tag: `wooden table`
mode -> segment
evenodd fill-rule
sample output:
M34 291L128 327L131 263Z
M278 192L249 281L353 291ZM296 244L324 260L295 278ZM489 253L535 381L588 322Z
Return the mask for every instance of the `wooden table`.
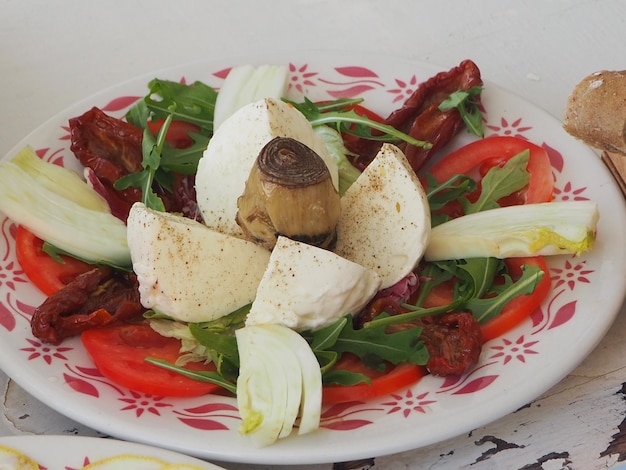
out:
M0 24L0 155L4 153L29 131L71 103L128 78L165 67L209 57L247 54L269 50L337 49L390 53L445 66L470 57L479 64L485 78L521 95L560 118L567 95L583 76L598 69L626 69L626 3L621 0L566 0L552 1L512 0L486 0L479 3L451 0L445 2L388 0L374 1L278 0L270 4L250 0L205 2L194 0L172 3L161 0L150 2L127 2L120 0L98 3L69 0L20 2L4 0ZM626 381L626 313L623 307L612 329L588 358L560 383L523 408L491 424L454 439L411 452L346 464L302 466L302 469L402 469L406 468L529 469L610 469L626 458L626 402L624 393ZM58 434L99 436L97 432L61 416L36 400L0 372L3 407L0 435ZM235 470L269 469L265 466L222 463L225 468Z

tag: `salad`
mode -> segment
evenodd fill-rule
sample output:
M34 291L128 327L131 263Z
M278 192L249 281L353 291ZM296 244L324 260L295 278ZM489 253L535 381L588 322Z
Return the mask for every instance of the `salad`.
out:
M547 202L551 199L550 172L546 170L546 157L542 156L541 149L519 139L487 138L447 156L421 176L428 198L429 208L428 217L432 217L433 230L429 234L430 240L445 241L438 251L430 248L432 243L424 243L409 270L400 281L395 282L378 292L365 309L353 312L339 312L343 314L364 312L356 317L358 321L355 325L343 315L327 325L293 336L291 328L279 328L279 335L285 334L290 335L279 342L283 345L290 341L299 341L304 338L310 350L316 349L317 370L322 370L327 367L325 374L329 384L325 390L339 389L356 393L357 387L363 384L362 375L355 374L354 367L340 368L336 363L358 362L362 367L366 357L374 369L386 367L384 378L410 369L409 381L417 380L425 363L431 372L445 369L436 369L437 365L431 358L442 358L433 353L433 345L441 345L441 337L450 338L460 331L465 331L462 326L473 332L475 345L490 335L497 335L515 323L514 318L526 317L541 300L549 288L549 281L540 273L545 273L541 258L521 259L519 254L537 254L543 249L549 250L545 254L583 251L588 248L593 234L596 214L593 205L576 205L572 213L583 215L583 219L573 220L568 216L559 216L564 208L561 204L551 203L534 207L535 216L530 218L529 225L521 229L522 234L534 236L517 236L514 244L519 251L502 255L488 246L480 248L487 251L476 251L476 243L460 248L463 257L457 253L453 256L446 255L446 238L459 233L464 234L468 226L477 227L473 222L451 229L452 234L446 234L445 227L449 227L447 220L463 213L492 214L491 221L483 219L478 223L483 228L494 224L499 230L504 224L506 236L510 236L510 229L505 222L508 213L509 220L516 220L521 216L517 211L494 209L494 202L506 199L506 205L518 202L536 203ZM214 380L216 375L228 379L230 373L241 373L243 363L239 363L240 371L236 370L236 359L255 359L254 351L237 350L237 346L254 344L254 337L247 336L245 341L235 341L233 334L223 334L227 331L237 335L241 333L255 335L260 330L241 328L249 314L248 308L239 309L204 324L193 322L186 325L179 331L171 331L178 328L179 323L168 319L159 318L165 313L160 309L156 309L149 315L153 324L166 322L168 332L160 330L165 334L184 338L183 343L187 340L188 358L207 353L197 351L203 348L210 351L216 371L191 374L195 377ZM158 218L159 214L150 214L149 210L160 212L159 207L149 209L149 205L159 199L169 204L179 203L178 209L184 213L186 208L194 213L193 198L185 197L185 192L171 192L181 197L161 198L149 190L155 187L167 187L167 181L158 179L169 175L158 175L157 168L151 167L149 157L159 154L165 161L168 153L165 143L166 138L174 139L169 133L168 118L174 123L172 110L161 122L151 119L144 122L162 126L152 142L143 132L143 145L148 147L148 151L143 150L141 159L147 162L143 169L129 173L136 182L121 189L129 194L137 193L138 187L145 188L141 193L144 212ZM370 169L375 167L380 150L371 151L374 140L370 137L381 137L371 133L367 136L350 134L350 129L338 126L335 119L333 126L344 134L343 144L360 157L347 165L345 159L338 160L337 167L355 168L362 169L364 175ZM110 271L114 271L116 292L124 292L124 286L130 292L137 292L133 285L137 280L129 273L119 270L127 263L122 255L109 260L107 268L99 267L92 279L105 279L111 283ZM426 154L436 146L427 139L417 139L413 136L410 149L423 149L412 152L387 148L385 154L393 153L397 161L402 161L401 155L405 153L412 168L420 170ZM136 304L126 297L122 308L118 308L113 315L101 311L87 320L90 326L97 326L99 321L109 323L112 315L116 320L134 316ZM384 356L380 353L372 355L372 349L365 351L345 350L345 344L352 342L365 343L363 337L370 338L369 344L380 349L393 349L398 356ZM476 128L475 109L463 102L460 106L463 112L448 113L454 116L468 115L463 122L470 122L469 126ZM291 105L304 115L310 110L324 117L317 104L305 102L298 109L297 102ZM565 232L545 229L545 224L539 224L539 220L570 224ZM354 120L354 103L341 102L332 104ZM90 335L110 333L111 329L90 329L83 334L87 345ZM484 176L478 183L469 176L474 168L480 165ZM112 213L114 205L119 212L123 210L124 204L115 205L119 200L108 197L107 201ZM477 240L486 240L496 229L472 235ZM185 188L187 180L184 176L174 181L177 188ZM29 230L24 229L34 246L33 227L23 223ZM61 241L51 243L67 252L75 248L73 243L69 248L63 247ZM81 254L83 258L100 263L104 261L101 253L94 259ZM472 315L460 315L467 306L472 306L471 311L480 313ZM384 139L398 143L397 136L385 135ZM186 149L199 145L197 137L192 143L182 147ZM113 220L111 224L113 234L121 224ZM415 264L423 255L428 263L420 263L417 271ZM394 382L397 387L409 383L405 379ZM319 345L328 345L329 339L336 342L329 348L320 348ZM436 298L449 297L447 303L436 302ZM423 320L435 318L446 320L429 323ZM315 429L314 425L304 427L300 421L299 429ZM459 248L459 242L455 240L447 245ZM373 385L364 388L372 390L377 379L369 378ZM70 320L71 326L83 327L78 322ZM90 181L95 181L94 187L98 187L98 180L88 175ZM498 257L515 256L505 261L500 261ZM440 227L440 234L434 238L432 233ZM352 182L358 185L361 171ZM276 325L277 322L263 322L259 325ZM191 135L204 135L195 128ZM520 247L519 240L526 240L527 244ZM345 176L345 172L338 171L338 177ZM414 180L411 187L420 189ZM311 369L300 362L300 368ZM455 220L468 220L466 215ZM475 90L467 97L476 97ZM355 201L363 201L363 197L356 197ZM475 328L480 323L475 316L485 325ZM254 432L254 422L248 432ZM269 380L261 380L261 385L266 384ZM288 377L294 377L298 373L290 373ZM298 345L288 349L299 350ZM391 116L387 120L379 119L388 122L392 121ZM234 390L240 398L240 390ZM289 425L286 435L292 430ZM489 280L485 273L491 273ZM543 227L539 230L531 230L538 227ZM266 364L269 358L261 361ZM357 396L351 393L352 400ZM446 94L451 96L455 90ZM91 353L95 360L97 354ZM2 207L9 214L9 209ZM51 241L51 236L44 239ZM273 346L264 349L272 350ZM176 362L176 358L168 363ZM460 373L456 370L450 373Z

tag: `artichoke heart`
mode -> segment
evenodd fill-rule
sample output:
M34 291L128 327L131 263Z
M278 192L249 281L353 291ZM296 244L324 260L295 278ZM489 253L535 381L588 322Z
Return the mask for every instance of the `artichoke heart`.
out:
M286 137L275 137L262 148L252 168L243 193L237 200L238 212L235 219L248 239L272 250L279 235L322 248L330 248L336 240L336 226L340 213L340 197L333 184L329 170L321 157L309 147L294 139Z

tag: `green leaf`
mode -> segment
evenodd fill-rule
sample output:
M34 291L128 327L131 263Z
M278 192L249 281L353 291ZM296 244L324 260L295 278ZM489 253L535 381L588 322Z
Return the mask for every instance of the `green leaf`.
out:
M495 166L490 169L481 181L482 187L480 196L476 202L471 203L464 198L461 201L466 214L474 213L500 207L498 200L524 188L528 183L530 179L530 175L527 169L528 162L530 154L529 150L525 150L508 160L502 167Z
M323 375L323 385L334 385L351 386L363 383L371 384L371 378L364 374L345 370L341 370L331 370Z
M210 350L215 352L220 355L230 359L234 363L238 363L238 355L237 342L234 335L225 334L223 331L214 331L203 328L198 324L192 322L189 326L190 331L195 339L203 346Z
M320 366L320 370L323 375L327 373L337 362L340 357L339 353L334 351L326 350L321 350L317 349L313 350L316 357Z
M216 90L200 82L195 82L191 85L166 80L154 79L149 84L149 92L143 99L138 101L126 114L127 121L144 130L142 145L142 171L125 176L116 181L114 185L115 189L124 189L134 187L142 190L142 201L150 208L164 212L164 205L155 191L155 182L164 190L170 191L175 178L172 173L193 174L197 171L197 165L205 150L213 130L213 116L217 94ZM170 125L173 120L188 122L197 125L201 132L189 134L193 141L192 145L183 149L174 148L164 141ZM148 127L148 122L164 118L165 121L155 139Z
M426 263L420 273L420 290L415 302L415 307L421 307L425 299L432 289L438 285L448 281L454 277L455 277L455 261L442 261L440 262L436 262Z
M163 202L153 190L153 184L156 172L160 165L161 154L161 150L164 144L165 135L171 121L171 117L165 121L156 139L152 135L148 129L144 129L142 144L142 152L143 158L142 163L143 171L126 175L120 178L114 183L114 187L119 190L133 187L141 189L142 193L142 202L149 208L163 212L165 210Z
M247 305L234 311L229 314L212 321L199 323L190 323L188 326L192 335L198 343L208 349L219 371L225 376L229 378L236 378L239 365L239 358L237 342L235 335L236 330L243 327L247 315L250 309L250 305Z
M86 263L101 266L105 265L121 271L132 272L132 266L124 266L106 261L100 260L95 262L80 256L75 255L65 250L61 249L46 241L45 240L42 246L42 251L59 263L64 264L64 260L59 255L63 255L77 259Z
M450 179L439 184L431 174L427 172L426 177L428 190L426 194L431 213L431 226L434 227L450 220L450 217L444 213L438 213L438 211L451 202L462 199L466 195L476 190L477 184L475 180L468 176L460 174L452 176Z
M491 288L495 277L501 269L503 265L503 261L495 258L473 258L465 260L458 264L459 269L464 271L470 276L472 287L471 297L479 298L485 295Z
M284 101L290 104L300 111L314 127L324 125L333 126L340 132L357 136L362 138L387 142L394 142L403 141L416 146L426 148L432 148L432 143L418 140L388 125L383 124L360 115L351 109L346 109L351 105L359 102L362 100L348 100L342 99L319 106L314 103L309 99L305 97L304 102L299 103L282 98Z
M499 315L506 304L514 298L520 295L531 294L546 273L536 266L524 266L521 277L514 283L508 277L508 282L494 290L495 296L483 298L473 298L468 301L466 306L472 313L479 323L484 323Z
M351 321L347 321L331 349L340 353L350 352L360 357L367 366L377 369L384 368L383 360L395 364L407 362L422 365L427 362L428 354L423 343L419 339L421 331L420 327L409 328L399 332L387 333L385 327L355 329Z
M309 342L320 363L328 365L321 370L324 374L342 353L351 353L359 356L366 366L378 370L385 370L386 362L397 364L408 362L413 364L424 365L428 359L428 353L423 343L419 338L421 331L421 327L412 327L399 332L388 333L385 326L371 326L367 328L355 329L352 323L352 318L348 315L325 328L312 332L303 332L302 336ZM328 354L330 351L336 355Z
M475 86L467 90L459 90L453 93L439 105L439 111L445 111L453 109L457 109L468 130L472 133L482 138L484 134L482 114L478 106L478 100L475 98L480 95L483 89L481 86Z
M150 363L155 365L181 374L195 380L212 383L222 387L232 393L236 395L236 385L223 377L220 373L207 371L195 371L178 366L164 360L148 357L145 360Z
M332 324L314 332L312 336L311 346L312 350L326 350L332 348L336 343L338 339L349 320L349 317L342 317Z
M211 321L203 322L196 324L200 328L205 329L210 331L234 334L235 330L243 327L247 316L251 308L251 304L248 304L228 314Z
M130 108L125 117L126 117L127 122L134 125L139 128L144 129L147 127L147 123L150 118L151 111L146 103L145 99L140 99L134 106Z
M155 79L148 83L149 91L143 100L155 119L164 119L171 115L174 120L189 122L199 126L203 133L213 133L213 117L217 95L217 91L198 80L191 85L167 80ZM128 113L136 113L132 108Z
M188 175L196 174L199 160L201 159L207 147L211 136L197 133L188 133L194 143L186 148L178 149L166 144L163 149L161 156L161 168L171 172Z

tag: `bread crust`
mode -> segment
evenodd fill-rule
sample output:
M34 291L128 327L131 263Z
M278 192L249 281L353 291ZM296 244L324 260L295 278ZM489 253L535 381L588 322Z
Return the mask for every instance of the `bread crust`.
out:
M567 102L563 127L568 133L593 147L606 151L626 154L626 71L598 71L584 78L574 89Z

